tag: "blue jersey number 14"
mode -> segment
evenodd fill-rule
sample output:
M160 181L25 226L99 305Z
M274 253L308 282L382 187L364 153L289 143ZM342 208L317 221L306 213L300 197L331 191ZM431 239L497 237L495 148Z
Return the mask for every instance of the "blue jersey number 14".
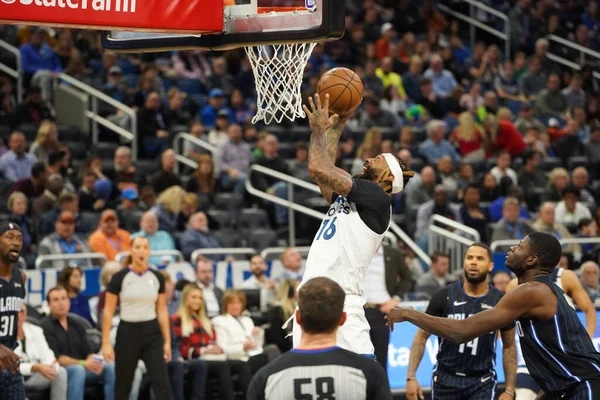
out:
M326 219L324 220L320 229L317 235L316 240L320 240L322 236L324 240L329 240L334 236L336 232L336 228L335 224L337 217L335 217L331 219Z

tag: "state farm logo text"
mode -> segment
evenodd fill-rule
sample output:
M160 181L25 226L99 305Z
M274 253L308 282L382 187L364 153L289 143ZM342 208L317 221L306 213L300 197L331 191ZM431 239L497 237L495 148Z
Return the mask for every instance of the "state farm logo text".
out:
M81 10L91 9L95 11L105 11L128 12L132 13L136 12L136 0L57 0L18 0L19 3L23 5L32 5L44 7L53 7L75 9L83 9ZM6 4L12 4L17 2L17 0L0 0L1 1Z

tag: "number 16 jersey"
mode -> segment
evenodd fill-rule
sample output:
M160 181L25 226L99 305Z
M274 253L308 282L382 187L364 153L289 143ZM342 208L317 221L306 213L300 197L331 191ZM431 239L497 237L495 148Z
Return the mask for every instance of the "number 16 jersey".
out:
M332 203L312 243L307 260L303 283L315 277L327 277L337 282L347 294L361 296L363 292L363 285L367 269L383 238L390 224L391 216L390 198L380 186L374 182L354 177L352 187L347 197L333 194Z

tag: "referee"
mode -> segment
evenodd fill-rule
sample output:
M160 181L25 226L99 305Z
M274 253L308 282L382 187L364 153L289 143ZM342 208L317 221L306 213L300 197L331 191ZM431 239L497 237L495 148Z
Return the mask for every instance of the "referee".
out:
M105 302L102 327L102 353L107 362L115 361L115 373L116 377L115 400L128 400L135 372L139 359L143 360L151 380L154 393L157 399L172 400L172 395L166 363L171 359L170 323L166 303L164 277L158 272L149 268L148 259L151 250L149 240L145 237L136 237L131 244L131 254L127 262L127 267L114 274L108 286ZM114 351L110 341L110 331L117 302L120 302L120 319Z
M343 289L333 280L323 277L317 277L306 282L299 291L298 309L295 315L295 320L302 329L302 339L298 347L283 355L259 370L252 380L248 391L247 400L293 400L303 398L358 400L392 400L387 374L377 362L336 346L336 337L339 326L343 325L347 314L343 312L345 296Z

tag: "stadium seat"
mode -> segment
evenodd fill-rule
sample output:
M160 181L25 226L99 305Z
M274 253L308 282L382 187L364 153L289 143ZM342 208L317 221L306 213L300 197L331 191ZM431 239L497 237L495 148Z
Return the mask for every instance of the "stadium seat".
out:
M514 171L518 173L522 168L524 164L523 159L520 157L515 157L517 158L513 158L511 167Z
M265 210L261 209L244 209L238 214L237 219L237 227L244 229L269 228L269 223L268 216Z
M211 203L211 196L207 194L199 193L197 194L198 198L198 204L197 211L202 211L206 210L210 207Z
M122 59L121 59L117 61L117 65L121 68L121 71L123 75L134 74L136 73L136 67L130 62L126 60Z
M154 160L146 160L138 159L135 163L135 165L140 175L143 176L149 177L150 176L159 169L159 167L158 163Z
M32 124L20 124L15 130L23 133L28 143L30 143L34 141L37 135L37 133L38 127Z
M390 140L397 141L399 137L399 132L397 129L387 128L379 128L383 140Z
M91 232L95 231L98 227L101 215L101 213L91 212L85 212L85 211L80 214L81 222L86 232Z
M486 171L486 161L484 160L470 160L464 159L460 162L471 165L473 172L474 175L477 175Z
M285 159L290 159L295 157L295 144L291 142L280 142L279 144L279 148L278 152L281 157Z
M278 241L277 234L273 230L269 229L258 229L252 231L247 238L247 243L248 247L254 248L258 251L262 251L264 249L268 247L275 247L278 245Z
M219 243L221 247L225 248L229 248L240 247L242 243L242 240L238 231L233 229L225 229L213 232L213 236Z
M310 140L310 136L311 132L309 127L303 126L294 126L292 129L292 141L296 142L298 141L307 142Z
M417 127L413 127L412 131L414 138L414 142L417 143L421 143L428 139L427 134L425 128Z
M233 227L232 215L229 211L217 210L211 210L207 212L208 217L216 221L218 225L218 229L227 229Z
M188 98L188 103L194 103L197 108L201 109L205 107L208 103L208 98L206 95L202 94L190 94Z
M414 158L411 160L410 169L416 172L420 172L424 167L426 164L424 160L420 158Z
M505 106L510 110L515 118L519 115L522 104L520 101L513 100L509 100L505 102Z
M543 158L541 163L540 168L545 171L550 171L555 168L563 166L562 165L561 159L552 157L546 157L548 158Z
M82 141L83 137L78 127L71 125L60 125L58 128L59 141L63 142Z
M496 165L496 158L490 158L485 161L485 170L488 171L495 167Z
M117 143L107 142L99 142L94 144L93 143L94 154L98 156L103 159L108 159L113 160L115 151L119 145Z
M102 72L104 68L102 61L98 58L90 58L88 64L94 74L98 74Z
M177 87L182 91L190 95L198 94L202 94L203 90L202 86L198 79L181 79L177 81Z
M0 196L7 194L10 188L13 184L13 182L3 178L4 177L0 177Z
M215 207L219 210L226 210L232 212L236 211L242 208L243 200L242 194L234 193L218 193L215 197Z
M124 79L126 83L129 88L135 88L138 86L139 80L139 75L137 74L128 74L124 76Z
M133 212L129 212L121 214L120 215L121 220L119 222L120 227L125 230L132 233L139 231L140 227L140 221L143 211L135 211Z
M587 157L574 156L569 158L568 157L567 163L568 169L571 171L576 168L582 166L588 168L589 168L590 164L590 163Z
M11 132L11 130L9 126L7 125L0 125L0 137L5 139L5 141L7 140Z
M71 159L85 159L87 156L88 149L88 145L85 143L81 141L64 141L63 144L69 148L71 152Z

